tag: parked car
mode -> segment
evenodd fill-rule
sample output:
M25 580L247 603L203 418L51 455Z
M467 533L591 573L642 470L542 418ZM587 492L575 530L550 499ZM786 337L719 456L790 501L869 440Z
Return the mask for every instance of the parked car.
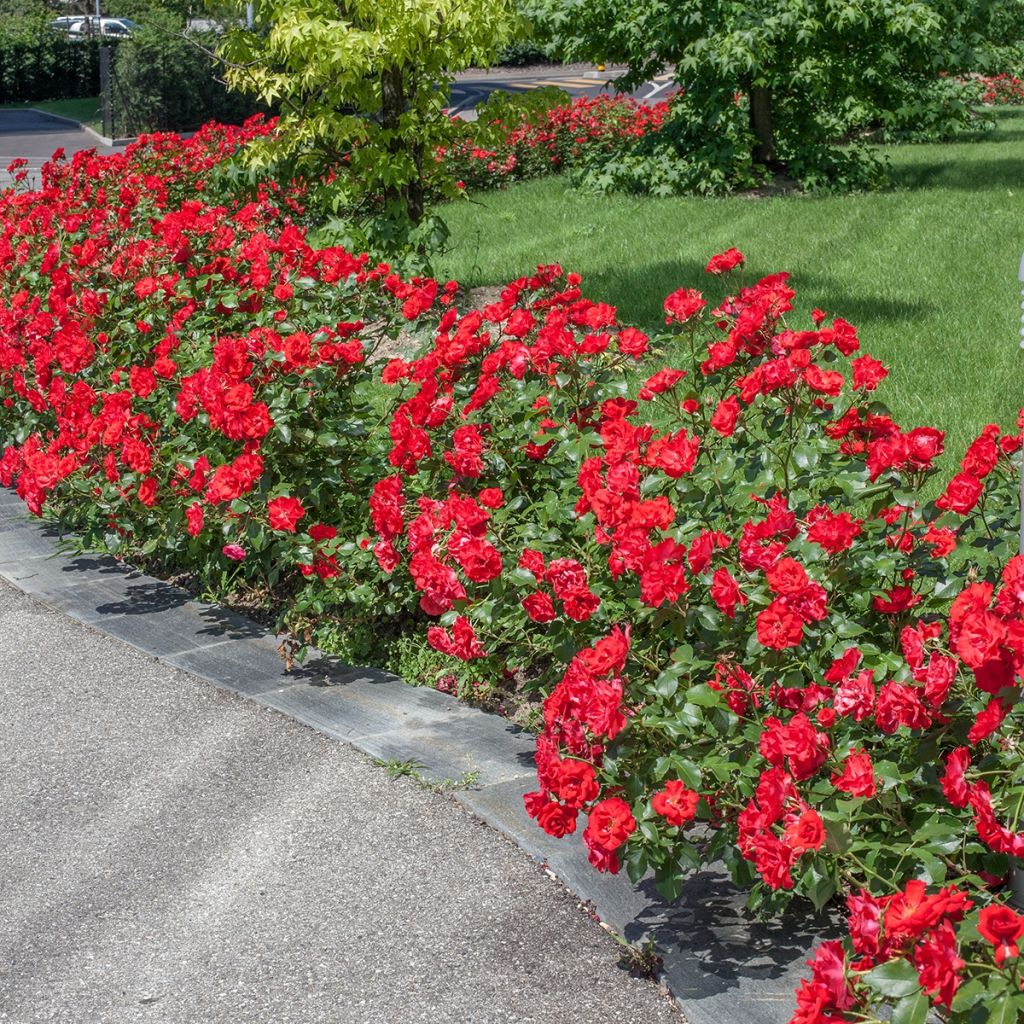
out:
M90 16L69 17L55 18L50 24L53 29L64 32L74 39L85 38L98 35L105 38L129 38L133 31L139 27L137 23L127 18L113 18Z

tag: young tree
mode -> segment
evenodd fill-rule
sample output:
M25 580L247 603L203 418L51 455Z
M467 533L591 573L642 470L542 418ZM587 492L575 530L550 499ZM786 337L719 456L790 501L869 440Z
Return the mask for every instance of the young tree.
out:
M883 125L900 117L910 101L945 97L938 86L938 75L978 69L987 46L1024 35L1023 0L529 0L528 13L570 59L620 61L628 64L627 84L638 83L672 64L679 85L687 91L686 112L708 131L725 122L740 124L727 110L739 102L745 110L747 144L754 164L802 177L829 176L845 163L834 146L871 121Z
M510 0L257 0L255 30L233 29L220 53L230 63L225 77L233 88L253 92L281 111L279 132L249 153L259 163L283 162L289 169L318 180L330 174L333 208L358 215L371 227L369 242L396 247L425 219L429 191L453 190L434 154L451 138L453 127L444 111L454 71L476 64L487 64L514 27L516 15Z

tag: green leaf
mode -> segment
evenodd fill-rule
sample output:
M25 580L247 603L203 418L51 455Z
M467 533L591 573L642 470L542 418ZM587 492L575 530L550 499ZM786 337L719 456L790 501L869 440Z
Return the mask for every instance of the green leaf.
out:
M678 678L679 673L671 669L661 672L654 682L654 688L656 693L664 698L668 698L672 696L678 688L679 679Z
M905 960L898 960L885 963L869 972L864 978L867 985L881 996L896 999L902 999L917 992L920 987L918 972L912 964Z
M923 990L900 999L894 1006L890 1024L924 1024L930 1008L930 1000Z
M720 702L720 698L718 692L714 690L706 684L699 684L689 688L686 693L686 697L688 701L699 706L706 707L712 707L717 706Z
M986 1024L1016 1024L1024 1014L1024 999L1019 995L1006 995L997 999L990 1008Z

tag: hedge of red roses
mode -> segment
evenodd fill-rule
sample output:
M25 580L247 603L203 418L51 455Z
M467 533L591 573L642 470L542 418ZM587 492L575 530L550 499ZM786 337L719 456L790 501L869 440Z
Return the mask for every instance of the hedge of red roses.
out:
M567 170L585 158L612 151L661 127L669 109L668 101L646 106L627 96L601 94L596 97L580 97L568 104L551 108L538 117L532 117L525 110L515 123L478 122L467 127L465 136L459 143L439 152L438 159L445 161L450 172L468 188L485 188Z
M82 533L86 544L285 595L292 629L349 615L420 616L429 645L489 679L524 675L546 694L529 813L552 835L580 835L596 868L653 877L670 897L687 871L721 859L764 912L796 897L846 900L850 936L818 948L793 1021L895 1020L922 1021L932 1009L954 1020L1015 1020L1022 1005L1018 950L1024 922L999 895L1012 857L1024 854L1018 696L1024 660L1024 559L1014 554L1020 431L985 427L936 502L921 500L945 439L934 427L901 428L871 396L886 374L845 320L816 310L809 325L788 324L794 294L784 273L707 295L683 288L665 299L666 332L654 337L618 323L613 307L584 298L578 278L552 265L509 284L485 310L459 310L454 285L401 277L340 249L311 247L299 222L301 196L267 186L238 197L211 189L220 162L263 125L206 130L188 142L157 137L109 159L80 154L45 166L40 190L0 196L0 395L0 482L15 486L34 512L49 507ZM405 324L424 335L420 351L373 366L368 357ZM743 255L733 249L708 263L712 278L742 274Z

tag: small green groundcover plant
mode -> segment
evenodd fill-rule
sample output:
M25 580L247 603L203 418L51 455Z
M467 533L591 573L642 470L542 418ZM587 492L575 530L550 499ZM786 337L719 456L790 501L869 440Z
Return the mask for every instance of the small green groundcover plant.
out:
M1024 660L1024 558L1016 554L1021 426L986 426L932 500L923 499L945 445L941 429L899 426L874 397L887 369L861 350L856 328L831 310L791 322L794 293L784 272L748 282L737 249L712 257L706 291L682 288L664 299L665 329L652 336L620 323L612 306L585 298L580 278L551 265L508 284L487 307L467 308L455 283L406 278L342 248L312 246L301 223L303 191L266 182L238 195L215 186L222 162L270 127L256 121L240 129L206 128L188 142L160 135L105 159L84 152L46 165L41 188L0 194L0 432L0 483L15 487L33 512L59 514L90 546L206 578L210 586L276 594L293 634L354 616L422 631L434 650L480 680L522 679L544 696L535 788L525 806L546 832L583 843L596 870L652 876L670 898L688 873L721 859L761 913L777 913L794 899L846 905L849 935L820 945L796 1000L795 1024L889 1020L1014 1021L1024 1004L1019 967L1024 918L1005 902L1011 861L1024 854L1020 689Z

